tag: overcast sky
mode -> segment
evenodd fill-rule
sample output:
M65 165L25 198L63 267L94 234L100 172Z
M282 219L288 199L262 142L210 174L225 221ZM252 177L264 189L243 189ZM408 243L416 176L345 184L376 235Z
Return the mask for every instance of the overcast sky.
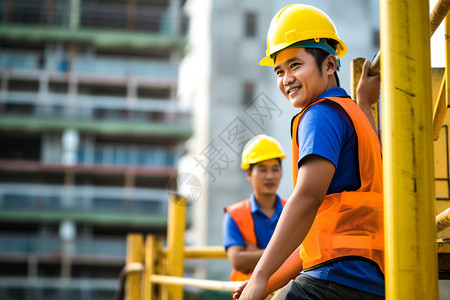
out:
M431 39L431 63L432 67L445 67L445 20L443 20L441 24L437 30L434 34ZM430 14L436 3L438 0L430 0Z

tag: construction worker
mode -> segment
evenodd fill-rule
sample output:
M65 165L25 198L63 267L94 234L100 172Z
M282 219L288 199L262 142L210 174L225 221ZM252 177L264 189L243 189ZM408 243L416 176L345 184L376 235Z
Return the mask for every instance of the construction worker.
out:
M274 67L279 89L292 105L301 110L291 121L294 190L283 210L274 233L246 286L237 290L235 298L246 300L262 299L269 287L268 282L271 277L292 253L299 248L303 271L278 292L274 299L384 299L384 249L381 151L377 137L364 113L339 85L339 79L336 73L340 66L339 60L347 51L346 45L339 37L332 21L323 11L308 5L295 4L287 6L278 12L273 19L268 32L266 57L260 61L261 65Z
M253 137L245 146L242 153L241 169L246 170L246 177L251 182L253 189L251 196L247 199L226 207L223 222L223 232L224 244L228 258L233 268L230 277L231 281L242 281L250 278L250 274L256 265L268 243L272 235L286 200L281 198L276 194L282 175L281 161L286 157L280 143L273 138L263 134Z

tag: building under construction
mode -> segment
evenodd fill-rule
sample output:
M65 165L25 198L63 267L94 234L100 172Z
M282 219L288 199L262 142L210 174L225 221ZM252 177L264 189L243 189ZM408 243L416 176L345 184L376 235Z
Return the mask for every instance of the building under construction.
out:
M276 102L271 71L258 71L257 60L265 47L265 32L271 17L283 4L269 0L227 1L141 0L5 0L0 2L0 299L112 299L123 292L126 299L183 299L193 289L221 291L202 294L199 299L227 299L237 283L226 282L230 270L220 239L220 221L223 206L248 197L248 186L238 164L240 148L225 138L227 130L243 119L252 134L288 132L277 118L256 121L249 116L260 102L277 105L268 108L284 118L288 108ZM443 69L430 71L428 45L430 17L424 3L380 1L382 58L383 112L378 125L382 130L385 189L388 251L387 260L386 294L389 299L445 299L449 297L448 229L439 232L437 244L434 217L449 206L450 192L448 124L448 73ZM315 2L342 17L339 22L351 32L359 30L352 38L363 51L348 54L351 59L361 56L370 57L380 45L376 0L324 1ZM199 180L193 207L192 228L184 235L189 218L180 199L172 192L181 183L174 178L181 172L195 173ZM438 0L438 18L431 17L432 33L447 14L449 3ZM213 150L221 150L222 160L203 164ZM236 69L231 60L238 58L246 70ZM178 168L187 150L190 163ZM189 37L187 12L194 17ZM340 75L345 88L351 76L345 73ZM192 259L222 259L203 264ZM180 85L189 86L180 97ZM353 22L348 26L348 13L353 15ZM186 69L179 75L180 62Z
M140 232L165 234L167 219L167 185L177 173L176 164L183 152L184 141L192 134L191 112L177 105L178 66L185 46L187 20L182 10L183 0L134 1L100 0L96 1L76 0L50 1L7 0L0 2L0 293L0 299L113 299L117 289L119 274L125 262L125 236L130 232Z

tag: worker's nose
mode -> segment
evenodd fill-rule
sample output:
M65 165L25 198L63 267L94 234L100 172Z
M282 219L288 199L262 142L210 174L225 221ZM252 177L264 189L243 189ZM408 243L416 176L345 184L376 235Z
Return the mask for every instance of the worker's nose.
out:
M294 75L290 72L286 72L283 79L283 83L286 87L287 86L295 81L295 79Z
M275 172L271 171L270 171L266 173L267 176L265 177L271 179L275 177Z

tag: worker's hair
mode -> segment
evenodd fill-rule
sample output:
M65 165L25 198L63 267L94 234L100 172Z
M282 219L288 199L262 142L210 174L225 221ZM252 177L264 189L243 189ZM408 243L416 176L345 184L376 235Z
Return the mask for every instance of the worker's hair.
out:
M330 53L322 49L318 48L313 48L305 47L305 51L314 57L320 73L320 75L322 75L322 71L321 67L324 60ZM330 39L327 39L327 43L335 50L338 43L334 40ZM338 88L340 85L340 83L337 71L334 73Z
M248 171L249 170L251 173L252 171L254 166L258 164L259 163L254 163L256 164L250 164L249 167ZM278 161L281 169L282 166L281 161L281 160L280 158L276 158Z

